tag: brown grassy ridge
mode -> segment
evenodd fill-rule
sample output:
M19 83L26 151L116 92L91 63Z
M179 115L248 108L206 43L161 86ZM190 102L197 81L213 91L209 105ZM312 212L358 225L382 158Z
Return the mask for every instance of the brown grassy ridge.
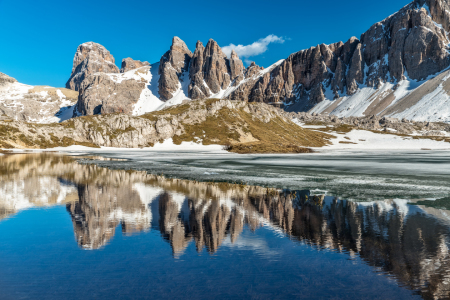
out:
M183 134L174 136L173 140L175 144L180 144L185 141L188 142L197 142L201 140L203 145L208 145L215 144L224 145L226 150L237 153L308 153L313 151L307 147L321 147L327 145L331 136L327 134L303 128L290 121L278 116L276 116L266 123L242 109L231 109L224 107L215 114L211 116L207 116L204 122L193 124L187 124L183 123L184 129ZM174 116L186 113L191 106L187 103L145 115L147 119L155 120L160 116L168 114ZM201 108L206 109L220 99L208 99ZM249 106L260 106L263 104L255 103L248 103Z

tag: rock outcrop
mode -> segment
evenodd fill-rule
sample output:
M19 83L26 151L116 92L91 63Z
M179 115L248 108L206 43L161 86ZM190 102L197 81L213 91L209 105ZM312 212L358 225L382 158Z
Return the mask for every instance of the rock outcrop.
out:
M210 39L206 46L203 56L204 56L204 66L203 64L204 79L209 88L211 92L215 94L229 86L231 81L229 71L229 64L228 60L226 56L222 51L218 44L214 40Z
M134 60L131 58L126 58L122 60L122 62L120 72L120 73L124 73L129 71L132 70L140 68L144 66L150 66L150 63L146 61L142 62L138 60Z
M0 72L0 86L4 86L8 84L17 82L17 80L5 74Z
M78 91L83 81L87 76L98 72L111 73L119 73L119 69L115 64L115 59L105 47L99 44L91 42L80 44L77 50L73 62L73 67L71 76L66 84L66 88Z
M149 77L150 67L146 66L120 74L97 73L87 76L80 86L78 101L74 112L74 116L119 113L132 114L135 105L138 101L143 91L146 87Z
M204 62L204 56L203 54L205 49L201 41L197 41L196 47L195 51L191 60L189 71L190 83L188 90L188 94L190 98L195 99L207 98L211 94L207 86L204 82L203 68Z
M159 91L160 99L164 101L171 99L173 95L181 86L180 80L188 80L187 77L182 79L183 73L188 71L192 55L192 53L181 39L177 37L174 37L169 51L168 51L160 58L159 72L160 77L159 80Z

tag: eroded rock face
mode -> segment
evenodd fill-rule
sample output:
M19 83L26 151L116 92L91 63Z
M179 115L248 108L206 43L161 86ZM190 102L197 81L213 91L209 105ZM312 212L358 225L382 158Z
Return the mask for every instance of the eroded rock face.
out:
M142 62L138 60L134 60L131 58L126 58L122 60L122 62L120 72L120 73L124 73L129 71L132 70L140 68L144 66L150 66L150 63L146 61Z
M99 44L91 42L88 42L80 45L77 49L74 59L72 73L69 80L66 84L66 88L78 91L83 81L87 76L98 72L111 73L119 73L119 69L115 64L115 59L105 47Z
M199 40L197 43L196 49L192 58L190 66L190 83L188 92L191 99L197 99L206 98L228 88L234 80L235 81L240 82L243 78L243 62L238 58L237 54L233 51L229 60L219 46L214 40L210 39L205 48Z
M173 37L172 44L170 50L164 54L161 58L159 68L160 79L159 80L159 92L161 100L168 100L172 98L175 91L179 88L180 84L180 77L182 77L183 73L188 71L192 53L181 39L177 37Z
M213 93L218 93L222 89L224 89L229 86L230 82L231 82L228 67L229 64L225 54L222 51L218 44L214 40L210 39L206 46L204 53L204 64L203 68L205 80L206 83L212 92Z
M119 74L96 73L88 76L82 83L80 87L79 96L76 108L74 111L74 116L85 115L107 114L112 113L120 113L131 114L135 105L138 101L142 92L146 87L149 75L150 67L146 66L135 70L128 71L127 73Z
M303 123L331 125L331 126L348 125L358 129L372 131L378 131L390 133L419 136L447 136L450 131L450 124L427 122L418 122L384 116L375 116L375 115L364 117L341 117L318 114L311 114L304 112L294 113L296 112L290 112L289 116Z
M80 108L85 109L91 114L96 114L97 110L103 113L91 118L74 118L58 126L44 126L36 127L32 124L21 122L10 122L8 126L14 126L14 132L21 132L31 141L39 139L47 144L55 140L72 139L66 142L88 143L100 146L113 147L135 148L152 146L162 140L179 137L186 133L187 127L205 122L212 117L217 117L222 109L238 114L244 112L250 114L255 122L266 124L274 120L282 120L287 124L295 125L284 117L285 111L266 105L249 104L241 101L219 100L208 104L208 100L192 101L183 113L174 115L169 112L157 115L157 117L133 116L126 114L109 114L108 109L127 108L116 103L112 106L108 101L95 102L95 92L86 102L78 102L78 107L84 103L86 104ZM0 138L0 143L6 143L14 147L22 148L39 147L41 142L26 146L13 135ZM102 90L96 93L100 93L109 86L111 79L105 78L105 74L99 73L91 76L97 80ZM247 134L239 128L235 140L239 141ZM246 122L239 117L235 118L234 127L239 122ZM211 140L217 141L216 136L211 134ZM110 86L119 92L120 87ZM232 126L225 123L218 126ZM125 86L132 83L124 81ZM83 88L88 81L83 82ZM123 103L123 98L117 98ZM0 121L1 125L7 124Z
M247 80L241 84L240 76L238 76L233 84L236 87L227 98L232 99L244 101L250 101L250 95L257 82L260 80L259 73L264 70L264 68L257 66L253 61L248 68L243 71L243 77Z
M211 94L208 87L204 82L203 70L204 60L204 53L205 49L202 42L198 41L196 45L195 51L191 60L189 72L190 79L190 83L188 91L190 98L194 99L198 99L207 98Z
M244 78L244 67L243 63L239 58L235 50L232 50L231 55L229 60L230 72L230 77L233 78L233 84L234 86L238 85L240 81Z

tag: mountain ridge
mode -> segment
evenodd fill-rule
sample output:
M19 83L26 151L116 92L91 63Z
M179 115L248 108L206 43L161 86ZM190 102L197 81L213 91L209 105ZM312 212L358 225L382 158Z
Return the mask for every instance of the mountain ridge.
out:
M103 46L93 42L84 43L79 46L74 57L72 72L66 87L78 92L78 100L73 110L73 117L117 112L133 115L138 115L192 100L216 98L249 102L260 102L284 108L287 112L307 112L334 115L340 117L386 116L417 121L450 122L450 82L447 73L450 66L450 10L448 0L415 0L387 18L374 24L358 38L352 37L345 42L318 45L296 52L265 69L253 63L245 68L243 62L233 50L228 58L216 41L211 38L205 46L199 40L193 53L180 38L174 36L170 49L163 55L158 63L152 64L127 58L123 59L121 70L116 66L114 56Z

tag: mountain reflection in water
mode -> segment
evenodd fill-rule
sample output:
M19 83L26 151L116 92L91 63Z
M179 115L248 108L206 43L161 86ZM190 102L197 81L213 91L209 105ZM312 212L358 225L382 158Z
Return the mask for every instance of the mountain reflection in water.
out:
M28 208L65 204L73 224L76 241L81 248L94 250L107 246L119 225L123 233L130 235L156 230L170 243L175 258L182 257L190 243L194 243L198 253L205 249L213 255L228 240L233 244L239 243L240 236L246 226L255 232L262 226L290 238L291 241L309 245L319 250L326 249L346 253L351 257L359 257L378 272L394 277L399 285L415 291L425 299L450 298L449 221L446 216L450 211L408 204L407 200L389 200L373 202L352 202L322 195L312 195L310 191L283 191L260 187L221 183L209 183L166 178L136 171L113 170L92 165L81 164L67 156L48 154L16 154L0 156L0 221Z

